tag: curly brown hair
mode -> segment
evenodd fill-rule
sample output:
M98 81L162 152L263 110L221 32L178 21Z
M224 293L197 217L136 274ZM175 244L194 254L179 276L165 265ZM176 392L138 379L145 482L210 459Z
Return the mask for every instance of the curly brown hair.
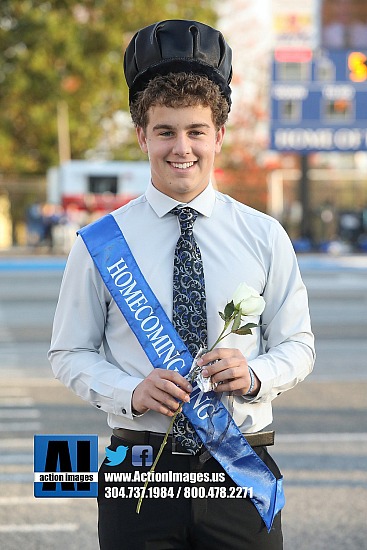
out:
M221 92L219 86L206 76L193 73L170 73L167 75L158 75L151 80L143 91L139 93L137 98L130 106L131 115L133 122L136 127L141 127L145 130L148 123L148 111L151 106L184 107L195 106L199 105L211 108L213 122L217 130L225 124L228 118L229 108L227 101Z

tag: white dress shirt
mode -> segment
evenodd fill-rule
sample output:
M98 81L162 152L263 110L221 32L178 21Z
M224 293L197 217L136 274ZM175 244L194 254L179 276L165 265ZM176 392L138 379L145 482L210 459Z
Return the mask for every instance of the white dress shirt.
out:
M210 185L188 205L200 212L194 226L195 237L201 250L204 266L207 302L208 344L214 343L224 326L217 312L222 311L239 284L244 281L263 295L266 305L262 318L262 329L253 329L253 335L231 335L220 343L221 347L240 349L261 382L261 389L254 399L234 398L233 418L243 433L257 432L272 422L272 400L281 393L293 387L312 371L314 360L314 345L309 316L307 294L300 275L295 255L288 236L277 221L216 191ZM152 370L151 364L106 288L82 240L79 236L70 253L64 275L55 317L49 356L55 376L84 400L107 412L109 426L138 430L148 430L165 433L171 419L152 410L140 417L132 417L131 400L134 389ZM141 270L168 316L172 320L172 276L174 251L180 232L178 218L170 212L179 202L159 192L151 183L145 194L112 213L123 232ZM224 393L222 400L227 405L228 399ZM259 322L258 318L250 318L249 322Z

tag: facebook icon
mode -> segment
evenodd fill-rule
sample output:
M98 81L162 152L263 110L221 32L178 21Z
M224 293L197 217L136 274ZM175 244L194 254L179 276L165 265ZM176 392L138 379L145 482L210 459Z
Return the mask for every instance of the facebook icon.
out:
M151 466L153 462L153 450L152 446L148 445L136 445L132 447L132 466Z

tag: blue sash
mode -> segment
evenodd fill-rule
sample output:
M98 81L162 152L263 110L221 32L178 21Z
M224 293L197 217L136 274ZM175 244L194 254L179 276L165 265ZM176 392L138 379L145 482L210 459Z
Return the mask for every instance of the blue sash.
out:
M105 284L154 368L164 368L176 370L183 376L188 375L193 359L141 272L117 223L112 215L108 215L83 228L79 232ZM247 442L225 407L214 392L204 393L196 386L191 394L190 403L183 404L183 410L211 455L219 462L226 472L238 486L252 488L253 492L251 498L269 532L275 516L284 506L284 497L281 479L276 478ZM210 434L207 433L210 421Z

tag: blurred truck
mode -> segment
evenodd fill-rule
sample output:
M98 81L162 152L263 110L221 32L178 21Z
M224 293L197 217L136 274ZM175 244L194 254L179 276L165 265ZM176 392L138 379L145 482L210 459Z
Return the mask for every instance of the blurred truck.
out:
M51 204L59 205L66 210L70 207L95 215L107 213L123 205L144 192L150 179L150 172L149 161L94 161L72 160L57 167L49 168L47 175L47 201Z

